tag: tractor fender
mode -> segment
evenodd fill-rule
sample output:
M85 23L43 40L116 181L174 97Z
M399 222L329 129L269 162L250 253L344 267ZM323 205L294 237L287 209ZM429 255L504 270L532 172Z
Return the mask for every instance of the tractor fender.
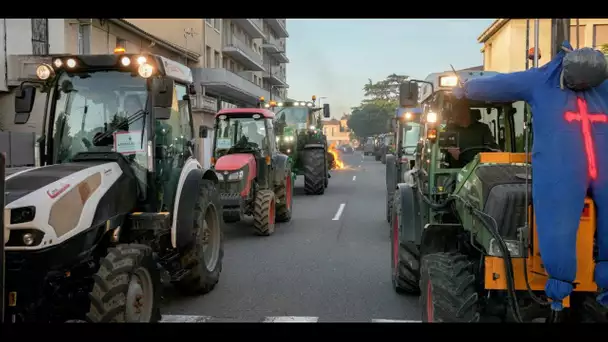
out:
M326 146L323 144L313 143L309 143L311 144L305 144L303 148L306 149L325 149Z
M409 184L399 183L396 187L394 198L394 206L398 217L398 221L400 225L399 230L399 235L401 242L412 242L416 245L420 245L422 237L422 220L420 204L418 201L417 196L416 189Z
M392 154L387 154L386 157L386 179L387 193L392 194L395 190L397 182L396 171L397 173L396 166L396 159L394 155Z
M282 154L278 154L273 157L274 170L273 171L274 173L275 187L283 183L285 179L284 176L286 171L292 163L290 157Z
M184 208L188 209L188 204L193 202L197 195L201 179L206 179L213 180L216 185L218 184L218 179L214 171L208 169L204 169L197 160L193 158L189 158L185 163L181 171L175 193L175 200L172 213L171 236L171 243L173 248L177 248L183 241L178 244L178 225L180 231L179 233L186 232L190 233L193 223L192 217L193 213L183 213ZM186 203L183 207L180 212L180 203ZM186 217L190 214L190 218Z

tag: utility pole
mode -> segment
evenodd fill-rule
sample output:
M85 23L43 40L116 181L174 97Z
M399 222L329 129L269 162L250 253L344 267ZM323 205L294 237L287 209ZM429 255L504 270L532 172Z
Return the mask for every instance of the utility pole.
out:
M570 19L551 19L551 59L561 50L562 43L566 40L570 40ZM578 44L578 38L577 40L577 46Z

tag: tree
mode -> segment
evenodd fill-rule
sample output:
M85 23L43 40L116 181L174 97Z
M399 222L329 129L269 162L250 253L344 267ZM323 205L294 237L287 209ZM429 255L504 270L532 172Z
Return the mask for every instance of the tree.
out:
M608 44L604 44L600 46L600 50L603 54L608 56Z
M370 78L363 88L365 98L359 106L352 108L352 114L347 123L348 127L359 137L364 137L376 134L385 133L387 130L387 122L394 114L398 106L399 90L400 84L407 80L410 76L391 74L385 79L374 83Z

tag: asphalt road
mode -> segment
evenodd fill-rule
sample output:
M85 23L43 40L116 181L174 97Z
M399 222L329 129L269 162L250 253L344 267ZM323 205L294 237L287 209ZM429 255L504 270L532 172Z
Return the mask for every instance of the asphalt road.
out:
M225 253L220 281L211 293L198 297L181 297L168 292L163 307L164 321L218 322L270 322L293 321L320 322L417 321L421 319L418 298L396 294L391 285L389 228L385 218L385 166L370 156L364 158L360 152L343 156L348 169L333 171L328 188L323 196L305 196L303 189L303 177L299 177L296 183L292 221L278 225L275 234L269 237L259 237L252 235L249 221L225 225Z

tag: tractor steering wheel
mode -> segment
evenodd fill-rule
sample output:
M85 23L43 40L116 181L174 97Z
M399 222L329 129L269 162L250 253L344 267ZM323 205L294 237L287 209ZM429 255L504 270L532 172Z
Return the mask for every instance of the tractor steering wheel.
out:
M474 146L470 147L460 150L460 152L459 154L461 155L466 152L470 151L474 151L479 150L481 153L481 151L496 152L501 152L501 150L499 149L495 149L487 145L481 145L479 146Z

